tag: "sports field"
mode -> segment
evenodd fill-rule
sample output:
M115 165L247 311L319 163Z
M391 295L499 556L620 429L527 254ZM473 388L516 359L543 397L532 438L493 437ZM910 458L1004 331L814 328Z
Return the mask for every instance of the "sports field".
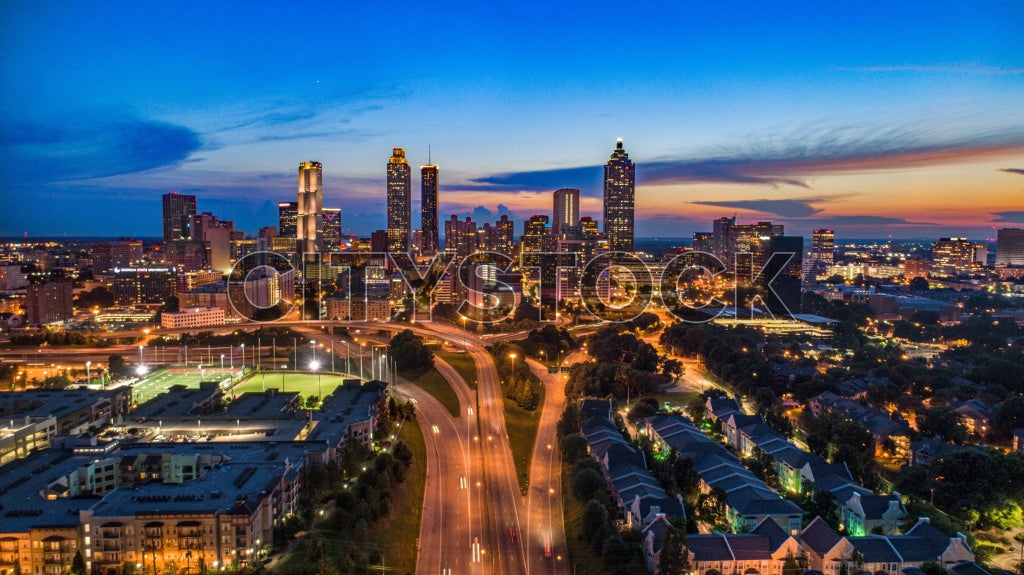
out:
M135 403L141 404L166 391L174 385L183 385L189 388L198 388L201 381L215 381L225 386L235 379L241 376L241 369L205 368L201 374L199 369L192 367L169 367L159 369L148 375L132 385Z
M275 389L287 392L299 392L303 399L309 396L329 397L337 387L341 386L344 379L353 377L337 374L323 373L319 374L311 373L276 371L278 372L264 372L253 374L235 387L231 389L231 394L236 396L246 392L261 392L267 389Z

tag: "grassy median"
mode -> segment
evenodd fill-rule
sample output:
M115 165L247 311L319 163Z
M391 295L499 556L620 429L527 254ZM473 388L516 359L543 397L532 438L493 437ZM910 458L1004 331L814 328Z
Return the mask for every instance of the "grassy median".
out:
M458 397L448 382L435 368L431 367L399 372L399 375L434 396L450 413L454 417L461 416Z
M406 421L398 438L410 448L413 454L412 463L406 472L405 481L392 491L391 496L392 509L390 514L374 523L370 530L370 541L387 542L381 553L387 568L397 573L412 573L416 572L417 542L420 532L426 473L426 448L422 432L417 423L413 421Z
M470 354L463 352L447 352L435 350L435 354L453 367L460 375L464 380L470 389L477 389L477 372L475 362Z
M515 401L503 396L506 426L518 481L522 494L526 495L529 484L529 476L532 454L539 426L545 390L543 385L538 385L536 389L537 395L537 408L533 410L527 410L520 407Z

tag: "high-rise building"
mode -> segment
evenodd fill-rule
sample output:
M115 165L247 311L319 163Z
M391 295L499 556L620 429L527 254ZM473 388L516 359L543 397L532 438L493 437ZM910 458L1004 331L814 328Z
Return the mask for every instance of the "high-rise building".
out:
M713 248L712 253L729 269L733 269L735 264L733 255L735 252L735 244L732 232L732 228L736 222L735 216L731 218L723 217L713 221L713 239L712 244Z
M72 295L72 284L64 282L60 283L35 284L29 285L26 289L26 312L28 325L39 326L73 319Z
M618 138L616 147L604 169L604 231L611 251L634 252L635 167L624 150L622 140Z
M941 238L932 244L932 264L930 272L932 277L947 277L954 278L961 275L969 275L974 270L976 259L975 255L977 247L975 243L965 238L954 238Z
M174 192L163 195L163 238L165 242L190 239L192 236L190 228L192 222L192 218L196 213L196 196Z
M229 220L222 220L208 212L193 216L193 235L194 239L203 243L206 253L206 267L226 274L231 270L232 262L232 248L231 243L235 225Z
M121 305L154 304L163 303L167 298L176 294L178 269L173 267L139 267L119 268L115 269L112 290L116 304Z
M422 237L420 246L422 254L429 255L435 254L439 251L438 204L438 185L439 167L435 164L421 166L421 229Z
M143 257L143 243L139 240L117 240L119 241L108 242L92 245L92 265L93 273L97 275L108 274L113 268L129 266Z
M406 159L404 149L400 147L395 147L387 166L387 175L388 251L395 252L410 252L410 247L412 207L411 190L411 174L410 167Z
M995 265L1000 266L1024 266L1024 229L1020 228L1001 228L997 232L996 254Z
M811 259L812 259L830 268L834 263L834 244L835 236L833 230L820 229L813 231L812 242Z
M325 251L332 252L340 251L340 246L342 234L342 220L340 208L322 208L322 221L322 245Z
M0 265L0 291L10 291L25 287L28 283L26 275L22 272L20 264L6 264Z
M298 202L281 202L278 204L279 216L279 237L295 238L297 234L297 226L298 206Z
M694 232L693 235L692 247L695 252L707 253L712 254L715 252L714 241L715 237L713 232Z
M579 211L579 189L562 188L555 191L553 195L553 210L552 233L557 237L561 237L567 235L575 234L578 228L580 216Z
M762 273L757 283L762 289L762 296L769 311L776 317L788 317L793 314L800 314L801 303L803 236L783 236L779 235L770 237L767 243L767 259Z
M296 228L297 252L304 254L318 253L321 249L322 231L322 205L323 201L322 178L322 165L318 162L303 162L299 164L298 175L298 192Z

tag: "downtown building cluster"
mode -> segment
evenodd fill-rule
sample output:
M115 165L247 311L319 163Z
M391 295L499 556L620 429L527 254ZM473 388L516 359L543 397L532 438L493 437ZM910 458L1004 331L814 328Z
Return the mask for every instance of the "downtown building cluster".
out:
M0 495L0 573L67 574L77 563L93 574L197 573L242 568L264 557L274 544L275 529L297 512L304 479L309 468L342 461L348 441L370 447L378 419L387 415L386 383L346 380L313 413L301 408L299 392L244 393L234 399L223 412L212 408L222 401L223 389L215 382L159 395L129 412L131 387L122 386L104 390L34 390L0 393L0 413L16 427L0 427Z

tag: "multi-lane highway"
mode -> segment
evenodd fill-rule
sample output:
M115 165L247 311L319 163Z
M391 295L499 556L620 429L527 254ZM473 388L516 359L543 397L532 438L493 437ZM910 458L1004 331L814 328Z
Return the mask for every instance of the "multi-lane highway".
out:
M394 394L415 400L418 420L427 444L427 476L417 564L418 574L559 574L568 572L561 509L560 468L555 427L564 405L564 382L559 374L540 373L547 389L531 470L530 491L525 498L520 492L505 425L502 393L495 363L485 348L488 342L456 327L440 323L418 323L414 325L373 324L373 328L394 331L410 329L420 335L444 340L455 346L466 346L477 367L477 389L472 391L455 369L438 358L434 364L456 392L460 405L459 417L453 417L433 396L401 378L392 378ZM332 322L279 322L329 346L332 340L336 351L351 349L352 362L375 359L372 351L364 347L349 348L340 337L326 334L320 326L368 327L366 323ZM103 361L113 352L131 359L130 351L139 349L136 345L89 350L45 350L27 354L52 358ZM249 327L227 326L212 331L232 331ZM173 348L167 348L166 354L179 353Z

